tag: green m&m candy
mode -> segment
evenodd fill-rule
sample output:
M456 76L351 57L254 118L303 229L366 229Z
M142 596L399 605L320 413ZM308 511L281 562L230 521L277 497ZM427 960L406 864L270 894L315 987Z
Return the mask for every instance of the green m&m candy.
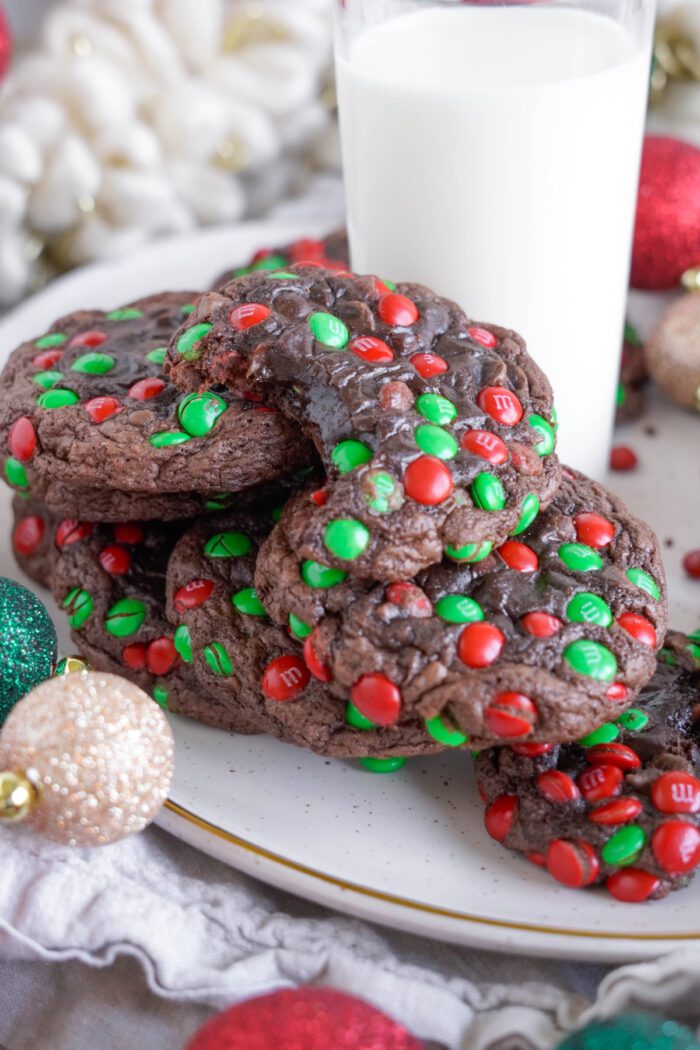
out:
M190 304L186 304L181 307L181 313L187 316L192 314L196 308L195 304L191 303Z
M649 715L641 709L635 708L630 708L617 718L618 725L630 732L640 732L644 730L649 723L650 719Z
M161 365L163 364L167 351L167 347L158 347L146 353L145 357L149 361L156 364Z
M459 548L449 545L445 546L444 551L445 555L452 560L458 562L477 563L485 559L491 552L494 544L490 541L485 541L481 543L467 544Z
M407 759L402 757L382 758L365 757L359 760L361 765L367 770L374 773L391 773L400 770L406 763Z
M101 375L106 374L113 370L116 364L115 360L110 354L96 352L92 352L81 355L71 365L72 370L80 373Z
M627 866L633 863L639 856L647 843L647 836L643 829L636 825L628 825L615 832L602 848L601 853L602 858L605 863L612 866Z
M149 443L156 448L166 448L186 443L191 440L191 435L184 433L175 431L173 432L160 432L153 435L149 438Z
M483 611L478 603L473 599L465 595L448 595L439 599L435 605L435 613L442 619L449 623L462 624L481 621L485 618Z
M345 718L347 724L354 728L362 731L366 731L375 728L375 723L366 718L352 702L348 701L346 707Z
M366 549L370 541L370 532L362 523L353 519L339 519L329 523L324 530L323 541L326 548L333 555L344 560L353 560L360 556Z
M308 625L293 613L290 613L288 622L291 632L296 639L302 640L309 636L314 629Z
M540 507L540 501L538 496L533 493L529 493L523 500L521 507L521 515L516 526L512 531L511 535L515 536L519 535L527 529L534 521L539 513Z
M222 532L211 537L205 545L204 551L207 556L214 558L242 557L249 553L252 547L252 541L247 535L237 532Z
M372 471L367 474L363 483L363 498L368 507L376 513L385 514L397 509L403 504L403 496L399 484L390 474L380 471Z
M347 326L338 318L328 313L316 312L309 319L309 327L315 339L324 345L332 349L343 349L349 341L349 332Z
M225 647L221 643L215 642L207 646L203 651L203 656L206 663L213 673L218 676L231 676L233 669L233 665Z
M176 650L184 663L191 663L193 658L191 637L188 627L183 624L178 626L174 634L173 641Z
M613 742L619 737L620 731L618 726L613 723L606 723L578 741L581 746L585 748L591 748L603 744L607 744Z
M529 424L536 432L538 436L535 445L535 449L539 456L543 457L551 454L554 450L556 443L556 437L554 429L541 415L535 414L529 416Z
M440 426L450 423L457 417L457 407L448 399L438 394L427 393L419 395L414 404L419 414L430 423Z
M459 447L453 436L438 426L431 424L425 424L417 427L414 434L417 446L425 453L444 460L453 459L457 454Z
M571 622L579 622L590 623L605 627L609 627L614 619L609 606L604 600L595 594L583 592L576 595L569 603L566 610L566 615Z
M258 596L254 588L249 587L240 590L233 596L231 600L234 607L240 612L246 615L260 617L265 617L267 613Z
M178 417L180 424L187 433L194 437L203 437L212 430L220 416L226 411L227 406L223 398L211 392L190 393L181 401L178 407Z
M307 560L302 563L300 571L301 578L306 585L314 589L326 589L341 583L347 578L347 573L341 570L322 565L321 563L311 560Z
M627 396L625 386L620 382L617 387L616 396L616 407L618 408L622 407L625 403Z
M228 508L234 500L234 494L223 493L214 496L205 502L204 507L208 510L222 510Z
M119 638L131 636L138 631L145 621L146 617L146 607L140 600L132 598L123 598L116 602L107 612L104 626L106 631L111 635Z
M333 449L331 455L332 461L341 474L345 474L366 463L372 459L373 451L365 444L357 440L349 439L339 442Z
M561 545L558 552L559 556L566 566L573 571L586 572L602 569L603 561L599 554L590 547L584 544L572 542Z
M37 339L34 344L37 349L46 349L59 346L66 342L67 338L67 335L63 333L50 333Z
M4 472L7 482L12 486L19 489L25 489L29 488L29 483L26 470L24 466L20 461L13 457L9 457L5 460L4 467Z
M576 673L588 676L600 681L609 682L616 676L618 668L617 661L612 652L600 643L587 639L580 639L568 645L563 654L565 660Z
M44 370L36 373L32 376L32 381L44 390L48 390L52 388L64 378L63 372L56 370Z
M54 388L46 391L37 397L37 405L42 408L51 410L69 406L79 402L79 396L71 390Z
M477 475L470 487L470 491L474 504L481 509L491 512L501 511L506 503L506 495L501 481L493 475L484 472Z
M193 326L185 331L179 338L176 345L177 351L187 360L195 360L200 354L197 348L202 339L210 332L213 326L207 322L203 322Z
M156 684L153 688L152 694L155 701L163 708L167 710L168 706L169 690L163 684Z
M143 316L143 313L140 309L132 307L125 307L114 310L107 314L107 320L112 321L123 321L137 319Z
M260 271L278 270L288 264L288 259L279 253L275 253L261 257L248 269L255 272Z
M288 271L277 271L268 275L268 280L299 280L299 275L293 273Z
M658 585L651 575L641 568L634 567L627 570L626 576L631 583L646 592L654 599L658 601L661 597L661 592Z
M432 738L438 742L448 747L460 747L468 742L468 737L458 729L449 727L442 717L439 715L425 722L426 729Z
M91 615L94 608L94 604L92 596L86 591L78 587L74 587L67 595L62 602L62 608L67 614L68 622L71 628L79 630Z

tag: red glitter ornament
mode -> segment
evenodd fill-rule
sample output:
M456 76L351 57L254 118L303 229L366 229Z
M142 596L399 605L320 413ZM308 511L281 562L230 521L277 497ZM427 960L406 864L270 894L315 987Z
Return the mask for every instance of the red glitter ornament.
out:
M0 78L3 77L9 68L12 51L12 41L7 21L1 6L0 7Z
M424 1046L402 1026L375 1008L353 997L330 989L310 987L297 989L289 989L258 997L237 1005L210 1020L187 1045L186 1050L342 1050L424 1050Z
M634 241L631 283L636 288L652 290L668 289L676 285L684 271L700 263L700 150L687 143L668 137L648 136L645 141L642 161Z

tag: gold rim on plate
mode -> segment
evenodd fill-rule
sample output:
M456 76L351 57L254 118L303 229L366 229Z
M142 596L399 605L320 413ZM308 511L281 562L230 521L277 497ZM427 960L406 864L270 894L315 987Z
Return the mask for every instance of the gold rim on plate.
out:
M618 940L643 942L700 940L700 931L685 933L617 933L537 925L490 919L441 907L429 905L345 881L282 856L231 833L200 817L173 801L167 800L164 807L182 819L247 852L281 867L340 889L352 892L368 898L422 913L484 926L533 933L590 939Z

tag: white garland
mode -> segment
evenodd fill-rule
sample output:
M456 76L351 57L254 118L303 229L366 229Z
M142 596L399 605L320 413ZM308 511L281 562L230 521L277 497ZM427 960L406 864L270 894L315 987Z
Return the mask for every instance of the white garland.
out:
M320 97L330 57L330 0L63 0L46 18L38 48L18 61L0 91L0 303L11 303L24 293L49 258L62 267L131 251L153 236L181 232L198 224L234 220L265 205L288 186L301 154L317 138L330 119Z

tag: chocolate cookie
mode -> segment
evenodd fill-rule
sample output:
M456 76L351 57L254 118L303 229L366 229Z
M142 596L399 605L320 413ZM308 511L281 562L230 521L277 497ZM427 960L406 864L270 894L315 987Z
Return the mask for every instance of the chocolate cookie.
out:
M593 481L566 469L554 502L515 540L510 539L476 564L447 560L418 574L413 582L361 583L310 560L299 560L285 539L284 526L287 513L302 517L314 504L307 494L293 497L277 528L261 548L256 571L256 590L271 616L304 640L307 663L335 695L351 700L367 720L380 725L398 725L405 716L420 717L438 742L477 749L508 741L573 741L628 705L655 670L655 653L663 641L667 624L664 575L657 541L650 529L632 516L622 502Z
M5 478L18 489L26 490L32 481L28 469L48 479L87 488L103 488L150 493L233 491L289 473L309 463L313 453L285 417L260 403L260 396L208 391L184 396L161 374L166 343L188 312L197 293L172 292L150 297L109 313L85 310L60 319L44 336L23 344L11 356L0 378L0 445L10 453L4 462Z
M171 343L167 357L173 381L186 390L219 383L234 390L257 389L314 441L329 475L322 499L298 516L287 515L285 529L296 554L361 578L403 580L441 559L444 548L476 560L510 535L519 534L552 499L560 477L555 448L555 427L549 383L527 353L522 338L504 328L472 325L458 306L420 286L407 284L395 289L373 277L335 276L324 270L296 266L287 271L252 274L204 296Z
M53 544L55 521L43 503L29 495L17 494L13 499L12 507L14 520L11 541L13 555L20 569L41 586L50 587L52 570L57 550Z
M333 232L324 238L301 238L281 247L271 249L265 248L258 250L246 266L226 271L218 276L212 284L212 288L218 289L232 280L255 272L279 270L294 264L312 265L336 272L347 270L349 263L349 248L347 231L344 227Z
M270 621L254 589L254 570L259 544L275 523L270 509L255 512L238 512L217 521L200 520L176 544L168 569L168 616L175 629L174 642L182 659L191 662L205 689L231 710L244 711L256 728L280 739L306 747L325 755L392 759L391 768L407 756L434 752L441 747L427 734L420 719L407 717L394 727L371 727L352 706L332 695L310 674L299 642L285 630Z
M625 331L620 370L620 377L617 395L616 422L620 423L629 421L639 417L644 410L645 400L643 389L648 377L643 344L634 326L628 323L625 327Z
M686 884L700 861L700 646L681 635L670 634L665 652L671 656L660 661L653 679L640 694L637 705L578 743L552 747L491 749L478 755L475 773L486 805L486 828L494 838L546 868L560 883L577 888L602 882L619 901L638 902L662 897Z

